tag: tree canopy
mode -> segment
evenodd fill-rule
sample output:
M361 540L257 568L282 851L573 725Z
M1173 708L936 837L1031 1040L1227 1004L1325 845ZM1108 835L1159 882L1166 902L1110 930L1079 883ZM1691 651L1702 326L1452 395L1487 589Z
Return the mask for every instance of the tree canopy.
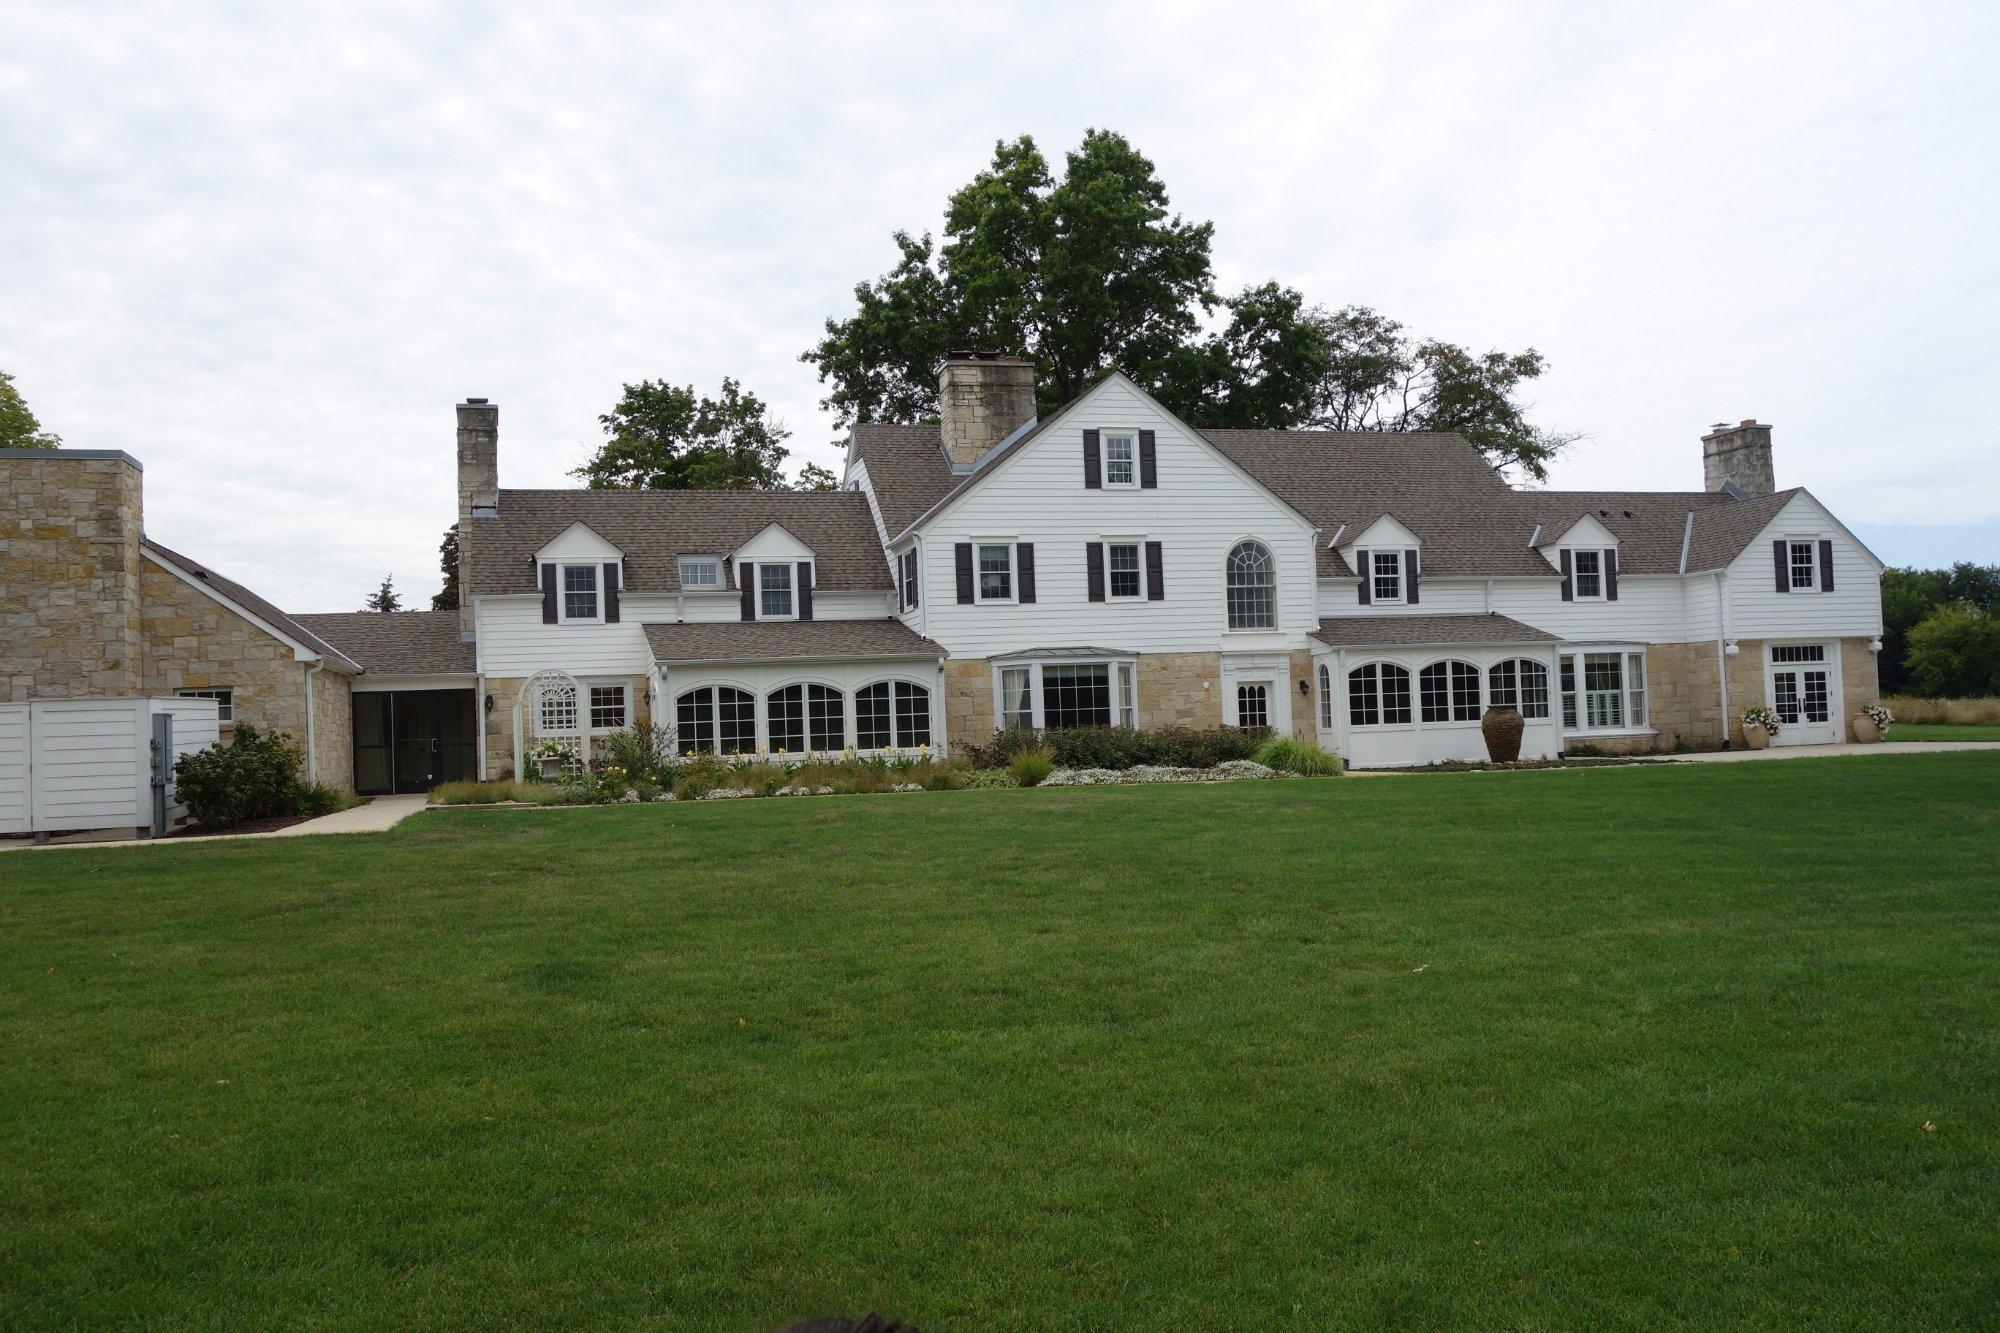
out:
M459 570L459 534L458 525L454 524L444 532L439 548L440 566L443 578L441 590L432 597L431 610L460 609Z
M2000 566L1958 562L1949 569L1890 568L1884 571L1881 587L1885 643L1878 663L1884 693L1917 693L1932 697L2000 693L2000 639L1995 639L1993 626L2000 625ZM1982 679L1988 683L1980 688L1968 688Z
M16 388L11 374L0 370L0 448L21 449L53 449L62 447L61 436L45 431Z
M402 609L400 595L393 589L393 576L386 576L378 589L367 597L363 611L385 613L395 612Z
M823 338L803 355L829 389L821 404L841 422L912 422L935 415L937 364L954 347L1017 351L1037 360L1039 405L1046 410L1073 398L1114 368L1124 370L1178 414L1198 426L1459 431L1493 462L1541 478L1554 454L1575 438L1533 425L1519 394L1547 368L1539 352L1480 352L1413 335L1393 320L1358 305L1330 311L1273 281L1224 299L1215 290L1210 253L1214 226L1175 215L1152 163L1115 132L1092 130L1066 159L1059 179L1030 136L996 144L992 164L947 200L941 245L929 234L894 233L899 259L888 273L854 288L856 310L847 319L827 319Z
M619 404L598 419L607 439L591 459L572 473L593 489L780 489L786 484L779 466L790 452L782 445L791 432L769 417L766 403L726 377L716 398L698 394L695 389L652 380L625 385Z

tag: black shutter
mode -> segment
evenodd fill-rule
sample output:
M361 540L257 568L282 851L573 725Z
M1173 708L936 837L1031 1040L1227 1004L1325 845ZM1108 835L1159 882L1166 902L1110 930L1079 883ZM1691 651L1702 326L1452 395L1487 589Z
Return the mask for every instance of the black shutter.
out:
M1160 541L1149 541L1144 544L1148 587L1147 600L1158 601L1164 599L1163 569L1163 547Z
M542 621L546 624L555 624L558 620L557 585L556 566L551 563L541 565Z
M1088 600L1092 602L1102 602L1106 600L1104 558L1104 544L1099 542L1086 543L1087 589Z
M1157 489L1156 434L1153 430L1140 430L1139 435L1139 454L1140 486L1144 489Z
M1410 605L1419 604L1418 551L1407 549L1404 553L1404 572L1406 583L1406 603Z
M1788 543L1781 538L1773 542L1775 581L1775 592L1783 594L1790 592L1790 584L1788 562Z
M912 548L905 553L902 561L904 569L903 578L904 605L908 609L916 609L920 601L917 554L916 549Z
M954 548L957 603L968 604L974 601L973 556L971 543L957 543Z
M1357 549L1355 555L1360 574L1358 582L1358 600L1361 605L1372 605L1372 577L1371 558L1368 551Z
M754 564L738 560L736 564L736 572L740 593L740 618L744 621L756 620L756 607L754 583Z
M797 598L798 618L803 621L813 620L812 562L801 561L796 563L795 572L798 586L796 592Z
M606 623L618 623L620 618L619 583L619 564L615 562L607 562L602 565L604 585L603 594L604 618Z
M1570 602L1574 600L1574 586L1572 566L1572 552L1567 548L1562 548L1559 554L1561 577L1561 601Z
M1605 573L1605 583L1606 597L1608 601L1618 601L1618 553L1616 549L1605 549L1602 554Z
M1085 487L1089 489L1102 489L1100 439L1097 429L1083 431L1084 477Z
M1818 544L1819 560L1820 590L1824 592L1830 592L1835 590L1833 562L1833 545L1830 539L1822 539Z
M1036 598L1034 546L1029 543L1017 543L1016 548L1016 566L1018 601L1022 603L1034 603Z

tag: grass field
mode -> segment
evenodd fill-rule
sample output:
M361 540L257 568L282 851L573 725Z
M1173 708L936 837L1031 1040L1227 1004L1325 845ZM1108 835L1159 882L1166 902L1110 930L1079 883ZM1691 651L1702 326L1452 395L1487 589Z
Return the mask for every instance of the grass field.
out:
M0 855L0 1327L531 1326L650 1322L682 1328L768 1328L810 1314L890 1309L926 1329L1311 1328L1346 1325L1919 1327L1992 1321L2000 1290L2000 754L1972 753L1174 788L996 791L548 811L424 813L391 835Z
M1888 739L1896 741L2000 741L2000 724L1905 723L1898 721L1892 724Z

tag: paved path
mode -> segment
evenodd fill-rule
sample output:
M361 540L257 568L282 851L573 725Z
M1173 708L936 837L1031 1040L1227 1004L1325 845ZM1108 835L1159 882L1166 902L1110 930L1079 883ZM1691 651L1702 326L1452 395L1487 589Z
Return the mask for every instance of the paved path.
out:
M388 831L425 806L427 797L420 795L379 796L359 806L269 832L242 834L186 835L159 839L138 839L118 836L115 830L53 835L51 842L40 849L26 839L0 841L0 850L28 849L45 850L78 847L176 846L211 841L236 841L329 834L369 833Z
M1654 756L1645 756L1679 762L1727 762L1843 756L1893 754L1913 754L1949 751L2000 750L2000 742L1905 742L1886 741L1870 744L1846 743L1826 745L1775 746L1762 750L1738 749L1726 751Z

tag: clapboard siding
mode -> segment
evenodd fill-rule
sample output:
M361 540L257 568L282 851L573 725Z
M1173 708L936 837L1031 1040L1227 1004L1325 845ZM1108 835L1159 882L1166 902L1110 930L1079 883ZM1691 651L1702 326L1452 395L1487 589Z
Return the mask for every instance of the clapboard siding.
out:
M631 594L622 599L620 623L604 625L542 623L538 598L481 598L477 602L479 671L491 677L523 677L541 669L558 668L580 675L639 675L651 670L652 659L642 628L647 624L724 622L740 619L740 605L736 592L683 595ZM817 620L887 618L891 597L882 591L815 592L814 615Z
M1106 382L925 527L921 570L923 613L912 620L956 657L983 657L1031 647L1091 645L1141 652L1214 651L1226 641L1223 562L1236 541L1254 536L1270 547L1278 566L1279 634L1300 644L1318 619L1310 525L1118 379ZM1035 604L960 604L956 602L954 545L984 537L1003 537L1034 544L1037 593ZM1164 600L1094 604L1088 599L1085 546L1111 536L1162 542ZM1083 430L1148 429L1156 432L1158 489L1087 489L1084 484Z
M1848 535L1811 496L1802 492L1793 498L1729 567L1730 634L1742 638L1873 636L1881 634L1880 564ZM1831 592L1777 593L1771 544L1782 537L1832 541L1835 591Z
M1562 602L1558 582L1509 581L1495 584L1493 609L1572 642L1684 642L1688 637L1683 580L1678 576L1647 576L1621 575L1618 581L1618 600Z
M0 703L0 834L26 832L29 827L28 752L28 720L30 704L24 703Z

